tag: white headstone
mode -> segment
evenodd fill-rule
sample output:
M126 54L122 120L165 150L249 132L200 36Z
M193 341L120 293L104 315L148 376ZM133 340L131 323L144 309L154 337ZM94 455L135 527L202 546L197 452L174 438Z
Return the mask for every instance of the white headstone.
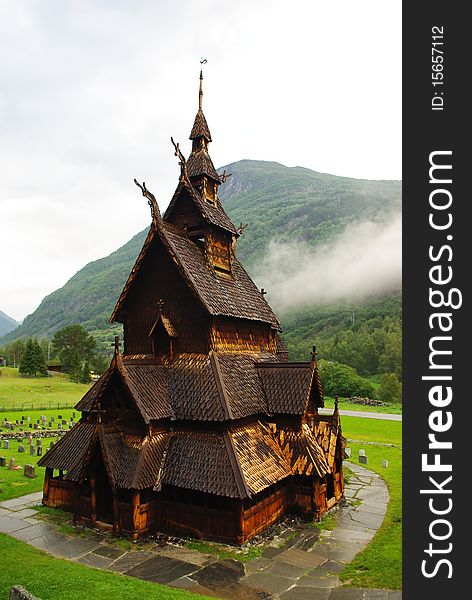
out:
M363 449L359 449L358 453L359 455L359 457L367 455L365 453L365 450Z
M382 460L382 467L383 467L387 468L389 465L388 460Z
M346 456L350 458L352 454L352 451L350 447L346 447L345 450L345 452Z

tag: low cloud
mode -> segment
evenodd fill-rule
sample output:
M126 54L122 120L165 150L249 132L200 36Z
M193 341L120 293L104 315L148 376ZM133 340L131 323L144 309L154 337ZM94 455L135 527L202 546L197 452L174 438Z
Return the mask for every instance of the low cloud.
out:
M351 224L336 238L332 242L313 248L299 242L287 243L272 241L264 258L254 273L255 280L267 289L269 302L278 310L286 310L291 308L337 301L356 301L400 288L401 282L402 243L401 214L395 213L383 222L364 221Z

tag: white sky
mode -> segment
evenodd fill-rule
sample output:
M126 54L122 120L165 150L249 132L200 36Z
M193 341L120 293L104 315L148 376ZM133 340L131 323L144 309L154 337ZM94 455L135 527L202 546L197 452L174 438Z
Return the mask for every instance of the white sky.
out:
M179 170L170 141L171 134L187 156L190 144L188 137L198 105L199 57L209 59L204 68L204 109L214 141L210 148L215 167L242 159L268 160L346 176L374 179L401 179L401 2L389 0L257 0L226 3L215 0L183 1L143 0L0 0L0 243L2 259L0 274L0 309L18 320L34 311L44 296L61 286L82 266L117 249L150 222L149 208L132 179L145 180L163 208L167 205L177 183Z

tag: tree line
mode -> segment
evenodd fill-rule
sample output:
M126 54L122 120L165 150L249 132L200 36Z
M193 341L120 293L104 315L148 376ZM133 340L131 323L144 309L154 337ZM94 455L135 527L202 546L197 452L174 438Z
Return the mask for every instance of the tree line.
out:
M61 365L61 370L69 375L72 381L85 383L90 382L92 371L99 375L105 371L109 364L109 359L97 350L96 341L81 325L70 325L58 331L51 340L44 338L40 339L32 338L15 340L0 349L0 353L6 360L7 365L19 368L20 374L30 376L48 376L48 365Z

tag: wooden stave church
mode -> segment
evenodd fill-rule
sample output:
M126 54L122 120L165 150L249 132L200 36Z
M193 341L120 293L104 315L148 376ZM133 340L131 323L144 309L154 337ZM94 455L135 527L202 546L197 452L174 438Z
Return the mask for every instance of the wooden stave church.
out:
M337 405L332 415L320 415L317 409L325 405L314 352L310 363L288 362L288 353L279 336L280 322L236 257L236 241L240 234L222 207L216 192L227 176L217 174L207 150L212 138L202 108L202 75L200 71L199 107L191 133L192 151L187 161L174 143L181 169L178 187L163 217L155 200L144 184L140 186L151 207L152 221L148 235L109 320L124 324L124 348L121 354L117 338L112 364L75 407L83 413L79 422L41 458L38 464L46 468L42 504L72 512L76 521L136 538L159 532L241 545L290 512L308 519L318 519L344 496L342 465L345 445Z

